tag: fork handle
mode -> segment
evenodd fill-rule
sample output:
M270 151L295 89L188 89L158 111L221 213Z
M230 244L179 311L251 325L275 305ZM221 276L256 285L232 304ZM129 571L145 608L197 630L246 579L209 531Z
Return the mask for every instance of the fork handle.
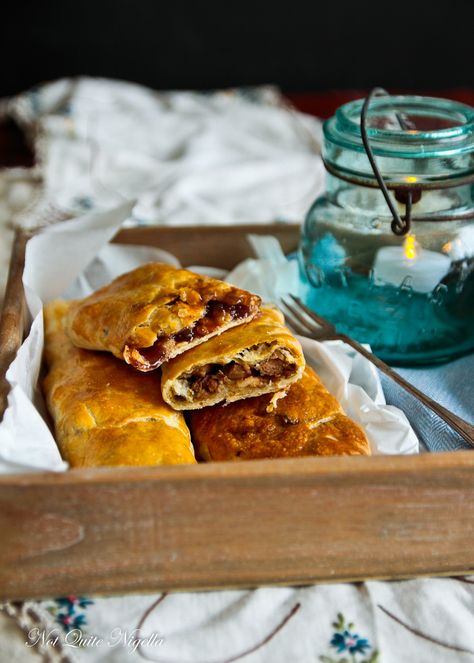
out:
M380 359L369 351L356 341L347 336L339 333L337 337L344 342L352 347L358 352L364 356L380 370L392 379L409 393L413 395L442 419L466 441L470 446L474 447L474 426L470 424L463 419L437 403L432 399L408 382Z

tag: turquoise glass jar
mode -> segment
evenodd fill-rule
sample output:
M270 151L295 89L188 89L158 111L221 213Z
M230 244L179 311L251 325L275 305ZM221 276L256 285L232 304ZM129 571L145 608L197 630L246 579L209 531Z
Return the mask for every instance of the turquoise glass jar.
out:
M338 330L372 346L373 351L389 363L400 365L424 364L444 361L474 350L474 110L468 106L447 100L414 96L372 98L366 121L367 134L378 167L400 216L411 216L410 231L401 237L391 230L392 216L376 180L361 138L360 119L363 99L344 105L324 125L323 158L328 172L326 190L312 205L304 223L298 256L304 297L309 306L335 324ZM409 192L412 210L406 209Z

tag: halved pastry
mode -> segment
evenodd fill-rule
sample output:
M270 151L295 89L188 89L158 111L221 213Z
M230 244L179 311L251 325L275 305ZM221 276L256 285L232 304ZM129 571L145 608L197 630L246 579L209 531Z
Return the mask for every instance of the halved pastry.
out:
M153 370L164 362L226 330L249 321L259 313L260 297L215 279L162 263L148 263L117 278L108 285L73 305L68 318L68 335L76 346L84 348L109 351L141 371Z
M219 403L228 403L253 396L281 391L301 377L305 364L304 356L300 344L284 325L284 318L279 310L263 306L261 315L246 324L230 330L164 364L162 368L162 391L164 400L177 410L188 410L201 408Z
M192 412L190 416L190 425L195 448L200 458L207 461L241 460L316 455L351 455L370 454L370 446L363 430L344 414L337 400L328 392L312 369L307 366L302 378L290 386L286 395L275 402L270 395L247 399L225 406L219 405Z
M63 458L73 467L180 464L196 462L189 432L182 414L175 411L162 401L158 374L143 375L111 355L77 348L71 343L64 330L66 317L70 303L56 300L45 308L45 358L48 370L43 386L48 407L55 424L56 440Z

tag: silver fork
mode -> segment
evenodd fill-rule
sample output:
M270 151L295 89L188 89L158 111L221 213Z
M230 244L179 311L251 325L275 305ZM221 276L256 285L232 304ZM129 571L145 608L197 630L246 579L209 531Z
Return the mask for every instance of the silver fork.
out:
M290 295L291 301L287 297L281 300L285 308L287 320L296 333L307 336L319 341L332 340L340 340L349 345L366 358L380 370L426 406L442 419L466 441L470 446L474 447L474 426L437 403L408 382L375 355L366 349L359 343L347 335L338 333L334 325L311 310L297 297Z

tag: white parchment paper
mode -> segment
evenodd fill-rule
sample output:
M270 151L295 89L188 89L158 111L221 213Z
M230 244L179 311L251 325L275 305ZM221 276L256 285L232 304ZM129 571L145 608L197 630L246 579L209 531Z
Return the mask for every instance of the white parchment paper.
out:
M151 247L112 245L109 241L132 212L133 201L106 212L94 213L47 228L28 242L24 275L25 292L32 321L31 330L6 375L11 386L6 413L0 427L0 473L11 473L48 470L62 471L68 468L61 458L50 430L44 418L44 404L37 386L43 347L43 327L42 304L58 297L80 297L88 294L117 276L151 260L178 265L176 258L168 253ZM307 338L300 338L308 363L314 367L327 387L340 401L347 414L364 427L374 453L395 454L417 453L418 441L404 414L395 407L386 405L376 370L369 362L340 342L319 343ZM274 237L250 238L258 258L245 260L228 275L228 281L261 294L266 300L272 301L297 286L297 267L295 261L287 261ZM200 266L199 271L216 275L215 270Z

